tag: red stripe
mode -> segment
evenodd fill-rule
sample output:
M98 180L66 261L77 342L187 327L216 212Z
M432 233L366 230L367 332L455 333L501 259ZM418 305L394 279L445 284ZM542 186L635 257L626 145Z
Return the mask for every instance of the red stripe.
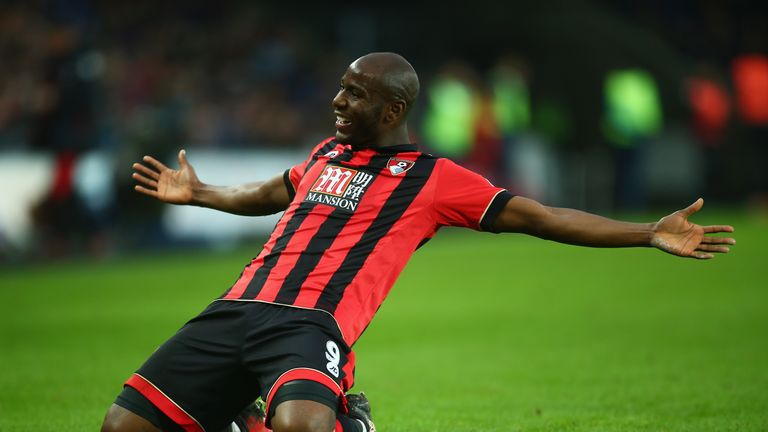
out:
M275 300L286 277L294 267L301 254L306 248L308 244L317 233L319 229L330 213L334 211L334 207L322 205L317 205L310 213L286 247L258 295L255 300L271 302ZM284 251L297 251L299 252L287 253ZM280 275L278 278L271 275Z
M359 167L364 166L369 164L372 159L378 153L368 150L370 151L360 151L353 153L353 158L346 162L341 160L341 165L350 165L355 167Z
M303 198L312 184L312 182L300 182L296 187L296 197L300 197L300 199L294 199L291 203L283 216L278 223L260 254L247 266L238 280L223 298L226 299L239 299L247 289L256 272L263 264L264 257L271 252L278 238L283 235L288 221L293 217ZM326 163L315 163L310 169L310 173L300 173L302 177L307 176L318 176ZM313 149L312 155L318 151L325 145L334 139L331 137L322 142ZM269 301L273 300L277 293L273 293L264 301ZM307 162L311 160L312 156L301 166L305 167ZM262 300L261 295L257 299Z
M336 421L336 425L334 431L335 432L344 432L344 431L343 427L338 419Z
M423 211L430 208L430 203L423 200L432 200L437 176L433 176L429 179L413 201L383 239L375 247L355 277L346 288L334 314L346 341L351 347L363 332L388 294L397 278L412 254L414 250L403 250L401 245L411 245L415 248L424 237L434 232L435 221L429 212ZM397 244L392 244L392 239L397 239ZM386 268L386 273L380 270Z
M396 280L412 254L413 250L405 251L387 241L382 241L376 246L351 283L347 287L333 315L341 327L346 342L351 345L357 340L370 322L381 304L389 293ZM390 236L397 236L400 243L408 245L416 245L432 226L429 218L425 218L421 221L412 221L406 224L396 224L390 231ZM408 240L409 236L416 237L412 240ZM397 233L403 229L408 232ZM382 268L387 270L382 272Z
M343 368L343 377L341 385L344 393L348 391L353 387L354 383L355 361L355 355L354 351L350 351L347 357L347 362Z
M310 153L310 156L300 164L292 167L289 176L291 181L294 186L294 190L297 190L300 182L302 178L305 174L306 168L316 156L322 156L322 154L318 154L322 149L322 148L335 139L335 137L329 137L314 147ZM338 149L341 144L337 144L333 149Z
M238 280L233 286L230 290L223 298L226 299L235 299L239 298L246 289L248 285L254 276L255 272L260 266L256 261L261 258L257 258L252 261L251 264L246 267Z
M253 278L255 273L263 264L264 257L271 252L277 239L282 235L288 222L294 215L298 204L291 203L281 219L264 247L257 257L253 259L251 263L247 266L240 277L227 294L222 298L227 299L239 299L245 291Z
M125 384L130 386L137 390L172 420L188 432L205 432L200 424L150 382L138 374L135 374L127 380Z
M314 181L323 171L329 159L319 159L309 170L303 174L301 181L296 189L296 196L293 202L298 204L303 200L307 193L314 183ZM303 181L305 177L308 181Z
M381 173L376 177L363 196L358 207L358 211L354 213L344 229L337 235L337 239L327 250L316 267L307 277L305 286L301 290L294 303L298 306L314 308L326 285L344 261L345 256L339 254L338 251L349 251L361 238L365 232L375 219L381 206L377 205L370 206L374 211L366 213L359 210L366 208L368 200L377 203L385 202L399 184L403 177L396 181L386 178L383 172L388 168L383 168ZM336 251L333 255L327 251ZM347 339L345 334L345 340L351 344Z
M267 396L267 403L266 410L269 414L272 400L278 389L284 384L291 381L300 380L307 380L317 382L325 386L335 393L338 397L342 395L342 391L338 384L335 381L325 374L314 369L304 368L296 368L288 371L281 375L271 388Z

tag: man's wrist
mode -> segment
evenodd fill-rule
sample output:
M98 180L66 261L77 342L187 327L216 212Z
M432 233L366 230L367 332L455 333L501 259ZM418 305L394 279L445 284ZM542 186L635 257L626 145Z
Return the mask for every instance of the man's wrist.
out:
M645 242L645 247L658 247L654 244L654 240L656 236L657 230L658 222L653 223L648 223L647 228Z
M190 205L198 206L203 207L208 207L206 197L210 192L210 186L199 181L190 186L191 194L190 201Z

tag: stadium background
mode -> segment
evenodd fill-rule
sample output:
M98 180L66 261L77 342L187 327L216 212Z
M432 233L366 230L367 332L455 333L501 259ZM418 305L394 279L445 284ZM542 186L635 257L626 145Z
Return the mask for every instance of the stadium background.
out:
M222 184L270 177L302 158L310 146L334 131L330 100L347 63L368 51L398 51L413 63L422 79L422 92L410 126L415 141L430 151L452 157L512 190L558 206L570 206L645 222L703 196L708 203L696 222L735 224L739 243L731 254L706 263L678 260L645 250L586 250L516 236L500 237L447 230L414 258L359 346L359 385L372 399L379 424L386 430L762 430L768 429L767 305L764 241L768 224L768 11L761 2L663 1L474 2L457 9L431 3L372 5L327 2L288 7L278 2L126 2L54 1L4 1L0 9L0 431L94 429L125 378L153 348L225 288L257 250L274 221L219 215L204 209L163 206L133 192L129 165L147 153L171 163L182 146L204 181Z

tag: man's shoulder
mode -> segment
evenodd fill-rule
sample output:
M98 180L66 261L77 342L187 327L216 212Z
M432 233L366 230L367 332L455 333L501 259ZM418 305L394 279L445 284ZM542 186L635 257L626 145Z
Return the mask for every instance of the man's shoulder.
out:
M434 164L442 170L455 171L467 171L471 172L471 170L465 167L453 160L447 157L434 155L426 153L423 153L424 157L430 158L435 160Z

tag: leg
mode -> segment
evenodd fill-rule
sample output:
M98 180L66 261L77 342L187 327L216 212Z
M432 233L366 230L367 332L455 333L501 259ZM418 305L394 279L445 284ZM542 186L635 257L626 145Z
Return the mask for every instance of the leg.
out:
M279 404L275 410L275 414L271 420L272 427L274 432L331 432L335 430L336 416L336 412L324 404L317 402L306 400L289 400Z
M370 411L367 417L356 418L349 415L338 413L321 403L303 400L285 401L278 406L272 419L273 432L375 432L375 428L370 420Z
M104 420L102 427L102 432L132 431L141 432L153 432L157 431L172 432L183 432L183 429L164 414L147 399L133 388L126 386L118 396L115 402L110 408Z
M276 432L315 431L372 432L363 421L352 418L346 414L346 404L340 405L344 391L353 385L354 355L343 339L332 317L323 312L270 305L263 305L260 315L270 315L268 332L258 325L251 325L245 348L245 363L253 376L258 376L260 387L269 390L261 395L266 404L267 417L265 424Z
M113 404L106 415L101 428L101 432L162 432L159 428L155 427L152 423L140 416L116 404Z
M259 386L240 365L241 332L244 306L231 302L216 302L187 324L154 352L135 374L128 379L122 393L118 397L116 404L145 419L159 430L167 432L180 431L216 431L229 426L236 415L260 394ZM105 421L105 428L114 421L117 417L109 415ZM113 430L124 430L118 426Z
M271 425L273 432L375 432L375 427L371 420L369 404L364 395L349 395L343 398L345 408L339 409L340 395L321 383L309 380L296 380L287 382L278 388L268 410L269 414L267 423Z

